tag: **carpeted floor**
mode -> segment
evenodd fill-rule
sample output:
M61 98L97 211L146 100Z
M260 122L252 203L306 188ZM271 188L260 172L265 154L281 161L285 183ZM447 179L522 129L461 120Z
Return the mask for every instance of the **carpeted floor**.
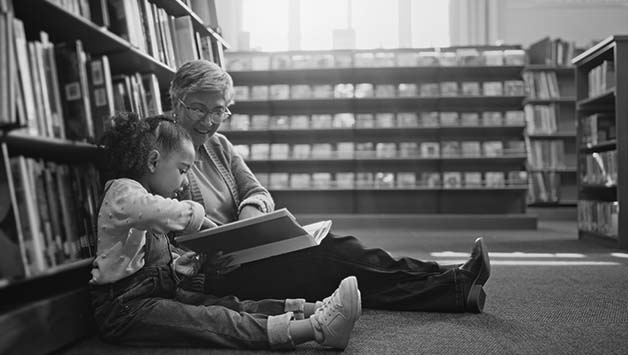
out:
M577 240L574 222L539 222L539 229L534 231L457 231L375 230L347 230L334 232L357 235L368 246L384 247L396 256L407 255L419 258L449 262L466 259L475 235L484 235L491 253L492 275L486 286L488 297L484 314L459 314L395 312L364 310L362 317L356 325L351 341L345 353L352 354L628 354L628 253L591 242ZM198 354L202 353L241 354L255 352L209 349L183 349L131 348L108 345L92 337L65 350L62 354ZM299 346L297 354L320 354L325 352L312 343Z

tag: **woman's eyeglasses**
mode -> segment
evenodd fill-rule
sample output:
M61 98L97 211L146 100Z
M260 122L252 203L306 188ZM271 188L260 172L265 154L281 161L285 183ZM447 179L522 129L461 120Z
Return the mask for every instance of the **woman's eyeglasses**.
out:
M194 120L203 120L209 117L210 121L217 124L221 123L226 120L230 118L232 114L228 108L223 106L217 107L209 111L197 108L193 108L186 105L180 98L176 98L180 103L190 114Z

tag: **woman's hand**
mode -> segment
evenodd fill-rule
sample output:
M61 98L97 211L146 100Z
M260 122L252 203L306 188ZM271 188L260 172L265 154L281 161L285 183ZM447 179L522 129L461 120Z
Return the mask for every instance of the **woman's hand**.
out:
M206 229L210 228L217 227L217 224L211 220L207 217L204 217L203 223L201 227L201 229Z
M197 274L200 268L204 258L200 256L195 252L189 251L180 256L174 260L174 270L178 273L187 276L193 276Z
M224 256L222 251L218 251L212 255L208 256L205 265L204 271L206 275L217 277L227 274L236 269L241 265L237 264L233 264L233 258L230 256Z
M263 212L262 212L254 206L250 205L245 205L241 210L238 219L241 220L258 216L263 214Z

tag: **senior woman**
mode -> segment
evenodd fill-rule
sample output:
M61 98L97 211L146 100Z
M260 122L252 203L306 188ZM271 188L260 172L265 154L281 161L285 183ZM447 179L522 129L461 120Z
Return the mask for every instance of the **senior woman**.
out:
M395 310L451 312L482 312L485 301L484 285L490 274L490 264L487 251L482 238L476 239L470 258L465 264L444 266L430 261L422 261L406 257L396 259L383 249L367 249L355 237L334 235L331 231L318 246L242 265L235 269L221 269L220 258L214 258L204 273L190 283L188 287L218 296L233 295L247 299L304 297L310 300L319 300L332 292L343 278L353 274L358 278L364 307ZM181 66L172 80L169 94L172 102L172 116L191 134L196 150L196 161L189 173L189 189L184 193L190 198L204 205L208 217L219 224L223 224L269 212L274 209L274 202L268 190L260 184L241 156L235 152L231 143L225 136L216 132L221 123L230 117L229 107L234 95L232 77L220 67L209 61L198 60L188 62Z

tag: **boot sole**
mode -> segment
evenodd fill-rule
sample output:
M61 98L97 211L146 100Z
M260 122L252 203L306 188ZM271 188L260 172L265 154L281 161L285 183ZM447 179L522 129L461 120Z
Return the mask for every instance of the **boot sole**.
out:
M483 238L479 242L481 247L483 264L480 271L474 280L468 294L466 305L467 305L467 310L474 313L481 313L484 308L486 298L486 294L483 288L483 286L487 281L490 275L490 262L487 249L484 243Z

